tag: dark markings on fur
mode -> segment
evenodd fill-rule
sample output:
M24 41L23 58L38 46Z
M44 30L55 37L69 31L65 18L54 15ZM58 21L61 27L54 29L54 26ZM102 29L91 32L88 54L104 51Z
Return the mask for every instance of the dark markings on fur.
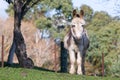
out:
M70 46L70 43L72 35L71 30L69 30L68 35L69 37L67 41L68 46Z

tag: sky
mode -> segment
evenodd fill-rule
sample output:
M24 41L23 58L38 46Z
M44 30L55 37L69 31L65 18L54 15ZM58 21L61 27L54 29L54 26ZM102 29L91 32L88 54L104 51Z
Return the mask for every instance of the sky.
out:
M114 17L115 16L120 16L120 4L120 0L72 0L74 8L80 8L81 5L85 4L89 6L95 11L104 11L109 12L107 13ZM0 18L6 19L8 16L6 12L5 13L5 9L7 9L8 5L9 4L4 1L6 0L0 0ZM119 7L117 6L118 4L119 6Z
M78 7L79 9L81 5L85 4L89 6L95 11L104 11L109 12L107 13L114 17L115 16L120 16L120 0L72 0L74 8ZM119 13L118 14L118 12L119 12Z
M3 18L4 19L8 17L7 12L6 14L5 9L7 9L8 5L8 2L7 4L5 0L0 0L0 18Z

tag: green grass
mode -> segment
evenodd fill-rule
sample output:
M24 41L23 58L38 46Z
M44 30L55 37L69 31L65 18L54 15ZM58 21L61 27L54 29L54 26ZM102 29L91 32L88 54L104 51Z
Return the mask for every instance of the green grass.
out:
M37 68L31 69L27 69L16 67L18 68L10 67L3 67L5 68L0 68L0 80L120 80L119 78L105 77L104 78L100 77L88 76L72 75L67 73L58 73L50 71L48 71L43 69Z

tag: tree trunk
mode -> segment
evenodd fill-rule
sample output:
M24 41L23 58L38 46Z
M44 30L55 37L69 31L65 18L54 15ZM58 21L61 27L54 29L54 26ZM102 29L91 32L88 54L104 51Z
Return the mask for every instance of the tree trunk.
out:
M23 16L22 15L22 5L23 5L21 1L22 0L15 0L14 5L14 29L13 44L16 46L15 51L15 52L17 56L20 66L26 68L33 68L34 65L32 60L31 59L27 57L26 51L26 47L23 36L21 32L21 21Z
M12 65L13 61L13 59L16 47L14 40L13 42L9 52L7 63L7 65Z

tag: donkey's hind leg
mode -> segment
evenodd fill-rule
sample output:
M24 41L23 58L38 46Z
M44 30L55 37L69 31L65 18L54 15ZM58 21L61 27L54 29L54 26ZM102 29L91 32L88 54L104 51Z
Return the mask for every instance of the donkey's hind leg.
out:
M73 50L69 50L70 63L70 68L69 72L70 74L74 74L75 72L75 54Z

